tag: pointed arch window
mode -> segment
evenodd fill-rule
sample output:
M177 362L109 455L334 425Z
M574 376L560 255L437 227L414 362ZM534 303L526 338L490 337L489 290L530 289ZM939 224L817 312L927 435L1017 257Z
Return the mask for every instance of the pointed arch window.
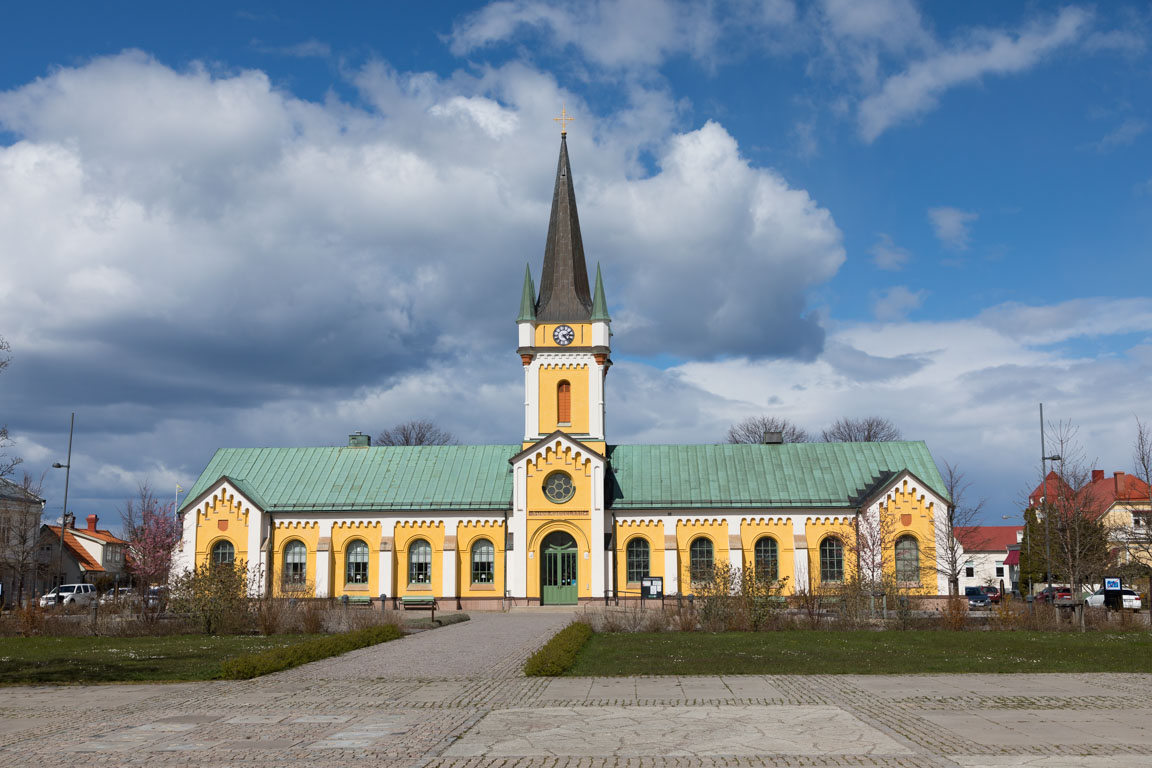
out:
M361 540L354 540L348 545L346 557L346 584L368 584L369 578L369 549L367 543Z
M494 545L488 539L481 539L471 546L471 583L489 585L494 584Z
M560 425L571 425L571 385L567 380L558 382L557 389L557 420Z
M230 565L234 563L235 557L235 549L233 544L226 540L218 542L212 547L211 558L212 564L226 565Z
M650 548L647 540L641 537L636 537L629 541L626 548L626 579L628 583L640 583L645 577L649 576L650 560Z
M844 550L842 541L833 535L824 539L819 545L820 571L820 581L826 583L833 582L842 582L844 578Z
M763 581L776 581L778 577L778 545L774 538L763 536L756 541L754 547L754 568L756 577Z
M689 549L689 573L691 582L697 584L710 581L713 577L714 561L714 554L713 545L710 539L703 537L699 537L691 542Z
M920 576L918 542L913 536L907 535L899 538L895 544L895 565L897 582L920 585Z
M284 552L284 570L283 579L285 584L292 585L302 585L306 583L307 549L304 543L298 540L293 540L286 545Z
M409 553L409 585L431 585L431 548L429 543L421 538L410 544Z

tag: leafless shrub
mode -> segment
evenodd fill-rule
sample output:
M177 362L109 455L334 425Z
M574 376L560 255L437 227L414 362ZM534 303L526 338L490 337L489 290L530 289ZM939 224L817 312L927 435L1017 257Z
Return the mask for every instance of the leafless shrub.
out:
M301 602L297 607L296 614L299 631L305 634L321 634L325 628L325 620L327 612L327 607L322 600L308 599Z
M941 624L945 629L953 631L960 631L966 629L968 624L968 605L966 599L959 597L951 597L946 601L944 609L941 613Z

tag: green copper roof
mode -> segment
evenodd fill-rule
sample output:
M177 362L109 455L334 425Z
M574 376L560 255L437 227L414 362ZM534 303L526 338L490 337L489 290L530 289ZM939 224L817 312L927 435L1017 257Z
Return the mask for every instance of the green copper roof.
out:
M228 477L266 511L352 511L426 509L506 510L511 508L512 476L508 458L520 450L520 445L489 445L485 446L407 446L219 449L188 494L184 506L192 502L222 477Z
M869 443L801 443L770 445L622 445L609 447L611 470L609 492L613 509L690 508L749 508L854 507L878 486L906 468L946 499L943 480L924 442Z
M608 313L602 280L600 267L598 263L597 266L592 312L590 320L594 321L610 321L611 319Z
M522 298L517 323L524 322L534 322L536 318L535 307L535 290L530 271L530 266L526 264L526 268L522 293Z

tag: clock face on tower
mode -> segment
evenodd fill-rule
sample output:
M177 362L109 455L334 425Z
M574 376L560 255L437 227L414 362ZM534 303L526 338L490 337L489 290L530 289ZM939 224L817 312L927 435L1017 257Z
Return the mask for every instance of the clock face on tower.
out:
M568 325L561 325L556 327L553 334L553 338L556 343L561 346L566 346L572 343L575 337L574 330Z

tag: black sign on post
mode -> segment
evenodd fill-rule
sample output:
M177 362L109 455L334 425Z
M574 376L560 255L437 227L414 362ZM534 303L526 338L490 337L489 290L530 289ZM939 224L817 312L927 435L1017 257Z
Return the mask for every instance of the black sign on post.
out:
M663 596L663 577L644 577L641 581L643 598L648 599L661 599Z
M1106 577L1104 580L1104 604L1110 610L1123 610L1123 605L1122 579L1116 577Z

